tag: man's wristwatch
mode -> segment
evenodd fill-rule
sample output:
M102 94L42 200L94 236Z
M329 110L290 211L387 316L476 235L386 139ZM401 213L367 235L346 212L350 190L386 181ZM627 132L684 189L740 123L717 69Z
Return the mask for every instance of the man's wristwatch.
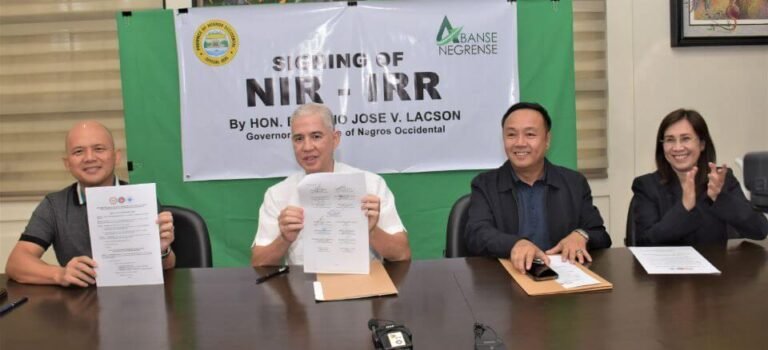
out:
M582 238L583 236L588 243L589 240L589 236L587 232L585 230L581 229L575 229L574 232L576 232L582 236Z
M162 256L161 254L162 259L164 259L168 257L171 253L171 251L172 251L170 246L168 246L166 250L162 252Z

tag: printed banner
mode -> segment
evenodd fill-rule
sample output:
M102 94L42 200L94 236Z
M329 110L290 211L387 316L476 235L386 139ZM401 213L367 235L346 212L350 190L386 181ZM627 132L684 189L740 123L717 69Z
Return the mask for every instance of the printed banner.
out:
M500 123L503 112L518 99L516 3L486 0L453 2L407 1L363 1L352 7L343 2L284 5L195 8L175 16L180 75L182 150L185 181L276 177L285 176L300 170L294 159L290 134L290 115L299 105L309 102L323 103L333 111L336 125L342 136L336 159L360 168L379 173L416 172L495 168L504 160Z

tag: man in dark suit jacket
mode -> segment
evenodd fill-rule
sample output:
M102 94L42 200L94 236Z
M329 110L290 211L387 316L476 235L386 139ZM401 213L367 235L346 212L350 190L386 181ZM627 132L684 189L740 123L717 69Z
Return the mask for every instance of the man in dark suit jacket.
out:
M502 119L504 145L508 160L500 168L480 174L472 182L472 191L465 234L467 247L470 254L510 259L514 267L522 272L529 269L534 259L538 258L549 264L548 254L561 254L564 259L581 263L592 260L587 250L611 247L611 240L605 229L599 212L592 202L591 190L584 176L575 171L552 164L544 157L550 143L551 118L540 104L521 102L510 107Z

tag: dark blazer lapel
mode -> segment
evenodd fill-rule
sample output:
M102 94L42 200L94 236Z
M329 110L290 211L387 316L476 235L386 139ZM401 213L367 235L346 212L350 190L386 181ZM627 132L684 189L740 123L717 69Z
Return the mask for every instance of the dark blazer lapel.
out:
M549 242L553 246L563 238L563 232L570 231L568 219L574 215L570 209L568 191L568 187L560 173L547 161L546 180L547 187L546 202L547 213L548 233Z
M679 183L678 179L673 179L665 184L659 184L659 187L662 193L659 194L660 202L661 213L665 213L669 211L677 201L677 199L682 198L682 190Z
M517 205L516 192L512 175L512 169L511 164L508 159L500 168L498 172L497 185L500 206L502 210L495 214L497 222L501 224L502 231L514 234L518 234L519 228L518 208Z

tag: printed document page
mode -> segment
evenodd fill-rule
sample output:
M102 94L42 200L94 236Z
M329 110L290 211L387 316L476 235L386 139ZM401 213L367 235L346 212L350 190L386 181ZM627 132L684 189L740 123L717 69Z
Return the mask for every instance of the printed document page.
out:
M154 284L163 284L159 228L156 221L158 215L155 184L130 185L86 188L86 201L93 258L98 265L95 270L97 287Z
M362 208L362 199L365 195L365 178L363 173L318 173L305 176L298 186L300 204L304 210L304 228L300 234L304 236L304 271L308 273L327 273L368 274L370 266L368 220Z
M692 247L686 245L681 247L628 247L649 275L650 274L720 274L721 272L717 269L697 251Z
M556 280L562 287L567 289L590 285L601 283L583 271L573 264L567 261L563 262L561 255L549 255L550 263L549 268L557 272L558 276Z

